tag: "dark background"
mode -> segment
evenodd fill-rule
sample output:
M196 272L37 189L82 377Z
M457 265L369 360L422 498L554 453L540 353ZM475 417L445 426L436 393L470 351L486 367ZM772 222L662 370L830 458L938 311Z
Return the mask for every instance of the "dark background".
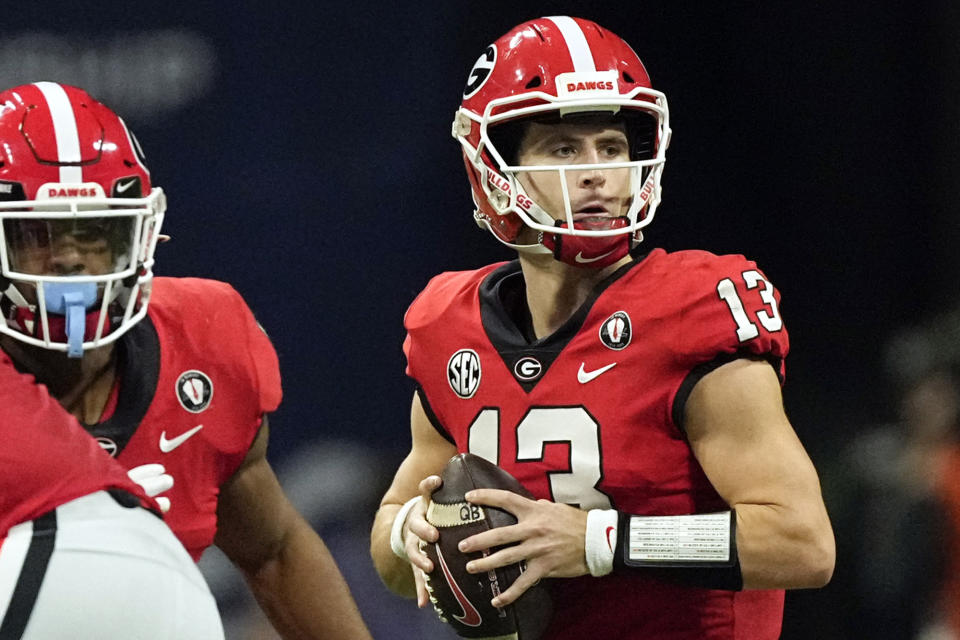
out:
M407 421L412 386L403 377L402 312L432 275L444 270L472 268L510 255L472 222L469 190L450 125L467 72L487 44L523 19L566 13L592 18L630 41L668 101L674 134L666 165L663 203L646 235L648 245L740 253L756 260L783 295L782 311L793 340L784 397L793 423L818 466L865 425L888 419L894 408L883 348L895 334L956 306L959 235L956 219L960 66L960 11L949 0L863 2L661 2L368 2L296 4L247 2L171 3L98 2L80 12L73 3L33 2L5 11L0 73L4 87L42 79L84 85L124 116L143 144L155 182L169 194L166 230L174 240L158 249L156 273L227 279L244 295L277 346L285 381L285 403L272 420L271 459L277 467L306 447L348 446L377 463L362 479L368 490L353 508L359 535L365 535L372 510L409 444ZM380 586L369 582L363 545L333 548L358 594L378 599ZM806 638L803 618L820 609L827 592L792 596L784 637Z

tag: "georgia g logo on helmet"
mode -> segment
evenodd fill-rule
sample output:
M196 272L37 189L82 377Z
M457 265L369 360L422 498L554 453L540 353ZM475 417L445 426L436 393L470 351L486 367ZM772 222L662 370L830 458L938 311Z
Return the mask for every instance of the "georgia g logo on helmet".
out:
M477 93L482 87L490 76L496 62L497 49L495 45L491 44L487 48L483 54L478 58L470 72L466 86L463 93L463 98L468 99Z

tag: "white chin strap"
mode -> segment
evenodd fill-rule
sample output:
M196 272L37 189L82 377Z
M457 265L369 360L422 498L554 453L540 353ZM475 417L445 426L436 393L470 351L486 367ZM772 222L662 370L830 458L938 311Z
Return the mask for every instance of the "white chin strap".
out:
M8 288L3 292L3 296L11 300L14 305L18 307L29 307L28 303L20 291L17 287L15 282L10 282Z
M493 231L488 220L483 216L475 215L478 225L490 232L495 239L502 244L514 250L532 255L552 255L552 251L540 243L532 244L518 244L505 241L499 235Z

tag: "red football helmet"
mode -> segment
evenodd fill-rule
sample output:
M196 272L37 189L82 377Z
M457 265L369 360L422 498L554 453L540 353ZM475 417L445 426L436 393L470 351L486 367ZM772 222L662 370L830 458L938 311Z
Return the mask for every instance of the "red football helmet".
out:
M138 144L121 118L81 89L49 82L40 82L0 92L0 309L5 321L0 323L0 332L29 344L81 356L84 350L112 343L146 314L152 276L153 257L166 205L163 190L153 187Z
M475 203L477 224L490 230L498 240L516 249L541 253L549 252L562 261L579 266L598 267L613 263L643 238L640 230L651 222L661 197L660 182L670 135L667 101L663 94L652 89L645 67L626 41L591 21L563 16L539 18L517 26L488 47L472 68L453 125L453 136L461 143ZM520 129L506 125L526 119L557 123L587 116L606 116L625 125L629 147L629 162L543 166L518 166L510 150L516 151ZM563 184L569 172L618 169L630 171L630 199L627 214L603 222L578 222L564 187L565 220L556 220L524 190L517 174L533 171L557 171ZM525 225L540 232L538 244L516 244L518 235Z

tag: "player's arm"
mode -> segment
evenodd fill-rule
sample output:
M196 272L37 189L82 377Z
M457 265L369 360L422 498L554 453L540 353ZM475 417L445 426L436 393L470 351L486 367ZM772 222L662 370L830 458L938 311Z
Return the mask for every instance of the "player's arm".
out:
M740 565L717 564L664 569L660 562L636 568L640 573L667 571L665 578L703 587L722 588L797 588L822 586L831 578L835 553L833 534L821 495L817 474L784 413L778 378L767 362L741 359L716 368L698 382L686 403L684 424L692 450L717 491L736 512L736 551ZM502 508L518 517L518 524L479 533L461 542L461 551L468 552L516 543L466 565L469 573L480 573L525 559L528 569L494 601L496 607L511 603L541 577L571 577L584 574L605 575L613 568L611 556L623 556L628 532L619 530L616 536L604 535L605 530L629 527L630 515L597 510L587 513L568 506L542 500L532 501L512 493L493 489L477 489L466 494L470 502ZM600 525L591 532L589 514L597 514ZM678 516L673 528L687 526L688 516ZM606 563L596 560L591 569L591 558L605 557L600 548L606 549Z
M695 386L686 403L684 426L693 452L717 492L736 511L736 544L745 588L798 588L821 587L829 581L834 567L835 547L832 529L822 498L817 473L784 412L779 381L773 369L765 361L740 359L721 366L704 376Z
M266 457L268 434L268 423L265 419L245 460L231 479L222 486L217 513L218 529L215 542L243 574L256 598L276 629L285 640L326 638L363 639L371 637L364 624L346 583L328 550L318 535L296 510L284 493Z
M386 492L376 515L371 534L371 553L375 567L386 586L396 593L409 597L417 596L420 607L427 605L426 593L417 568L411 569L411 565L428 572L433 571L432 563L417 547L418 538L435 542L439 532L425 521L425 506L432 492L440 483L439 474L449 459L457 453L456 447L440 435L428 418L419 398L415 393L411 409L411 425L412 443L411 450L398 469L391 485ZM418 495L423 499L410 508L399 531L408 560L399 557L392 549L391 535L400 507Z

